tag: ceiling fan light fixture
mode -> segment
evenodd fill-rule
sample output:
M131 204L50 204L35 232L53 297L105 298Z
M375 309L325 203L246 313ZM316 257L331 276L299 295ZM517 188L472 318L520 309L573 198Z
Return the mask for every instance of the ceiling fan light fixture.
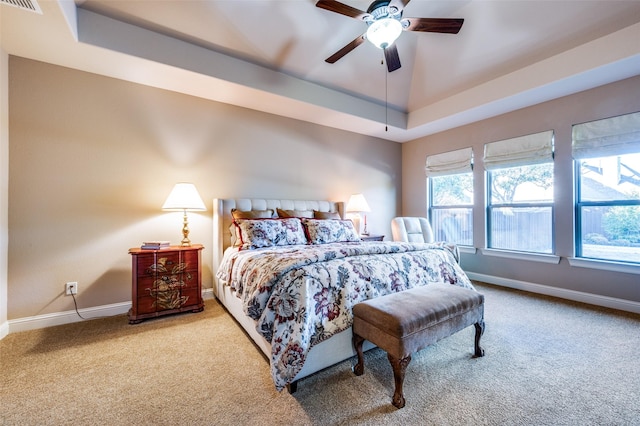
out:
M397 19L393 18L383 18L371 22L367 30L366 35L367 39L374 45L380 49L384 49L392 45L402 32L403 30L401 22Z

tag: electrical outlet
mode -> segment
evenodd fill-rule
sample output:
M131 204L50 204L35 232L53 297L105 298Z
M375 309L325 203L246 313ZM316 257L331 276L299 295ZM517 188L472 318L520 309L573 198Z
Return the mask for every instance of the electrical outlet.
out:
M73 295L77 294L78 287L78 283L76 282L68 282L66 283L65 294L68 295Z

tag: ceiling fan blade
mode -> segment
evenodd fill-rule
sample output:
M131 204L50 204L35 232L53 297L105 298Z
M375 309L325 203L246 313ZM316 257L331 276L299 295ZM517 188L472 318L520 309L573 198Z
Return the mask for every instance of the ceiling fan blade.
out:
M332 64L337 61L357 47L365 41L365 36L366 35L362 34L352 41L328 58L325 61Z
M405 18L401 21L408 21L409 25L404 29L408 31L429 32L457 34L462 26L465 19L430 18Z
M347 5L334 0L319 0L316 4L317 7L360 20L364 20L365 17L370 16L369 14L365 12Z
M398 52L395 44L392 45L384 49L385 59L387 64L388 72L392 72L400 68L401 66Z

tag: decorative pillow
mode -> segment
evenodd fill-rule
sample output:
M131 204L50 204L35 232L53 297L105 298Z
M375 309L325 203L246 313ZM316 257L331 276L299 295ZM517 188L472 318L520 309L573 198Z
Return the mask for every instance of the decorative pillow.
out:
M340 216L338 212L323 212L315 210L313 212L313 217L316 219L334 219L339 220L343 219Z
M271 209L263 210L259 210L241 211L236 209L232 209L231 212L233 219L256 219L269 218L273 218L274 211Z
M230 238L232 247L238 247L241 243L240 239L238 238L237 231L237 227L234 220L230 226L229 225Z
M309 210L285 210L277 208L278 217L285 218L313 218L313 211Z
M252 219L273 218L273 209L261 210L241 211L236 209L232 209L231 213L234 220L241 219ZM231 244L233 247L237 247L241 245L240 237L237 234L237 228L235 223L232 223L229 228L231 236Z
M306 236L300 219L296 218L285 218L283 219L239 219L235 222L238 229L238 234L241 240L240 250L253 249L262 247L307 244Z
M308 239L311 244L320 244L336 242L353 242L360 241L353 224L351 220L330 220L308 219L302 219L303 223L307 232Z

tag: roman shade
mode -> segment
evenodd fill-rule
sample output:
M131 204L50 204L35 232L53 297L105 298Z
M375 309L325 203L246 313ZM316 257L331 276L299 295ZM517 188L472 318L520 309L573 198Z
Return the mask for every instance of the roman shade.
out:
M427 155L425 170L427 176L430 177L441 175L455 174L471 172L473 155L472 148L471 147L428 156Z
M640 112L628 114L575 125L572 128L572 153L574 159L579 159L617 155L621 155L640 152Z
M553 130L543 132L485 144L484 149L484 166L486 170L491 170L499 168L546 163L553 161L553 140L554 134Z

